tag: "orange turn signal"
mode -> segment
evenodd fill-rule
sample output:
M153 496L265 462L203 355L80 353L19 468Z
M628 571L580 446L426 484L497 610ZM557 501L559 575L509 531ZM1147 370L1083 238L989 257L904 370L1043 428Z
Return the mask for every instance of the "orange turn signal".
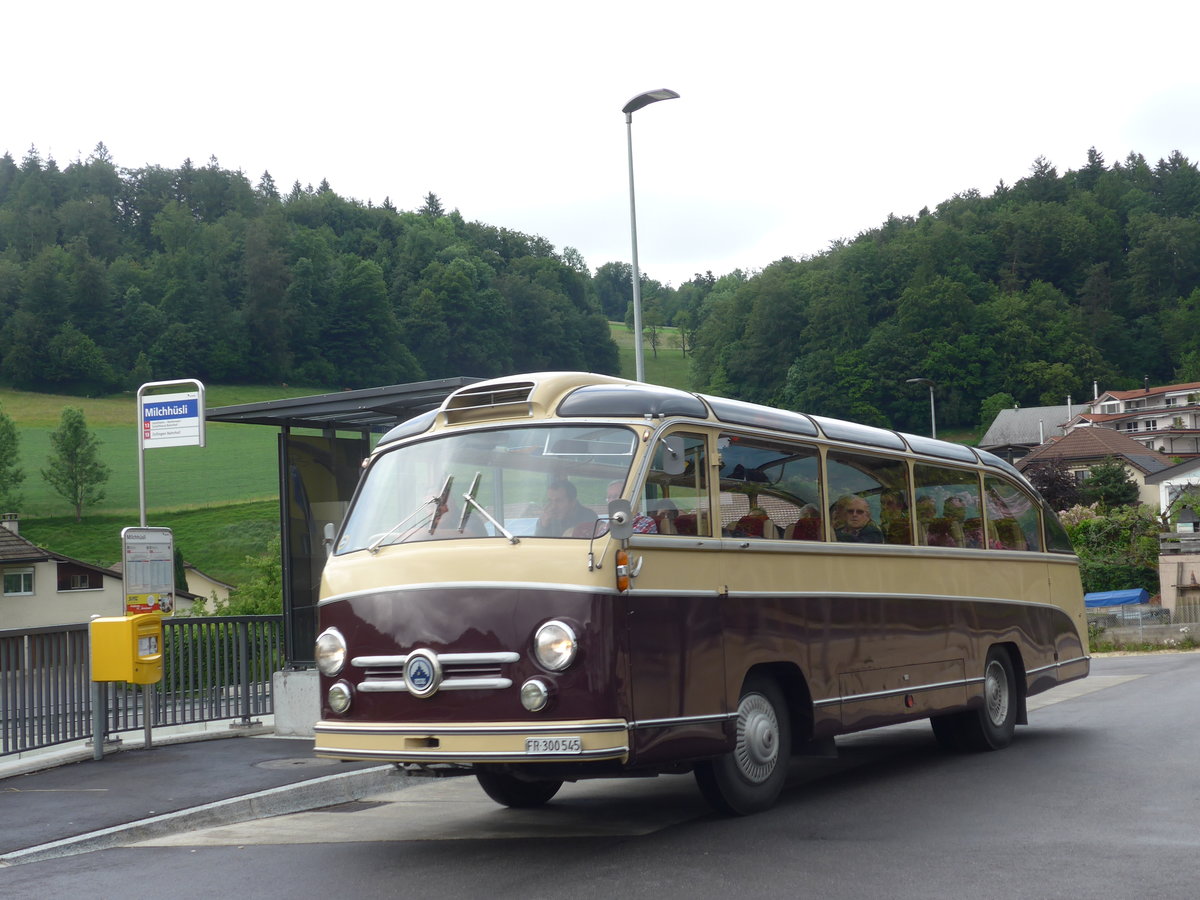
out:
M615 554L616 570L616 584L619 591L625 592L629 589L631 580L629 562L629 555L627 549L618 549Z

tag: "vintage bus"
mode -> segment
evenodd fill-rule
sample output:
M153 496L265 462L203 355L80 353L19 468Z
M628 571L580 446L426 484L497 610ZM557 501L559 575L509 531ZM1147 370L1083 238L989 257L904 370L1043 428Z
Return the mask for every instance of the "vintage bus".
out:
M524 808L547 803L565 780L692 771L705 798L718 810L737 815L763 810L777 799L792 755L831 753L836 735L928 717L938 742L956 750L1002 749L1026 720L1026 698L1088 674L1086 627L1077 559L1060 524L1022 475L1001 459L970 447L847 422L587 373L542 373L471 384L451 394L440 408L400 424L381 438L369 459L322 576L316 653L322 708L314 745L319 756L471 768L485 792L501 804Z

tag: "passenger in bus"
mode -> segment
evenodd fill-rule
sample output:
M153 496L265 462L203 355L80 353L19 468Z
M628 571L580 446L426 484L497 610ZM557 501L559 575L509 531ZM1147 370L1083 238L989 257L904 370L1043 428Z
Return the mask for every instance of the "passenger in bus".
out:
M915 506L916 518L916 542L920 545L927 545L929 541L929 531L930 523L937 517L936 500L928 494L922 494L917 497Z
M658 528L656 521L651 517L641 513L634 515L633 528L634 533L658 533ZM623 486L622 480L614 480L608 486L606 492L606 499L610 502L620 497ZM607 533L608 529L607 523L602 523L598 531L598 536Z
M542 513L538 518L535 532L535 536L570 537L589 537L594 532L598 518L594 512L578 501L576 487L566 479L554 480L548 487Z
M647 508L656 525L658 533L667 534L677 534L678 532L675 526L675 521L679 514L678 508L672 500L665 498L647 502Z
M823 539L820 513L817 507L810 503L800 508L798 517L796 521L786 526L783 537L789 540L799 540L814 541Z
M835 501L835 522L840 522L835 531L837 540L842 542L883 543L884 539L881 529L872 521L870 508L866 499L855 495L846 495Z
M902 491L894 490L884 490L881 495L880 501L881 507L881 528L887 544L908 544L912 541L910 519L906 497Z
M732 527L730 534L736 537L759 537L773 539L779 537L779 529L762 508L757 506L751 508L748 513L736 521Z

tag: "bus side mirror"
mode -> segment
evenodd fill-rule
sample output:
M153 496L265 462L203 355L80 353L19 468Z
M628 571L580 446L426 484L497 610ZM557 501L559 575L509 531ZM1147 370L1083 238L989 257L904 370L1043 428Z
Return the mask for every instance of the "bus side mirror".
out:
M609 533L615 538L623 541L629 539L634 531L634 524L631 504L629 500L619 498L608 502Z
M682 438L678 436L671 436L661 439L664 448L663 463L663 471L668 475L674 476L684 474L686 467L686 460L684 454L684 443Z

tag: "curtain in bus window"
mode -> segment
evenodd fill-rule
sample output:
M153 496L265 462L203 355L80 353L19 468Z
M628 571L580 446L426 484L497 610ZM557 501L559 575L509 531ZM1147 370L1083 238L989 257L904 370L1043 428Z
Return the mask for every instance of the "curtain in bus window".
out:
M986 544L978 475L974 472L946 467L919 464L914 466L917 543L922 545L973 548L983 548Z
M832 502L829 508L836 539L841 542L911 544L911 521L906 463L899 459L831 450L827 455L827 479Z
M1041 550L1040 523L1038 512L1039 503L1016 486L995 476L985 476L985 493L987 509L988 538L991 546L1011 550L1031 550L1036 551Z
M654 453L649 474L641 493L640 508L635 508L635 523L638 515L648 516L653 520L657 533L699 536L712 536L709 518L709 491L707 483L706 442L703 435L676 432L668 436L673 444L678 444L682 450L682 472L678 471L680 461L670 458L672 451L665 439L660 439Z
M769 441L724 433L718 440L719 460L721 533L726 536L750 538L810 540L823 540L823 504L820 487L820 464L818 451L812 446Z

